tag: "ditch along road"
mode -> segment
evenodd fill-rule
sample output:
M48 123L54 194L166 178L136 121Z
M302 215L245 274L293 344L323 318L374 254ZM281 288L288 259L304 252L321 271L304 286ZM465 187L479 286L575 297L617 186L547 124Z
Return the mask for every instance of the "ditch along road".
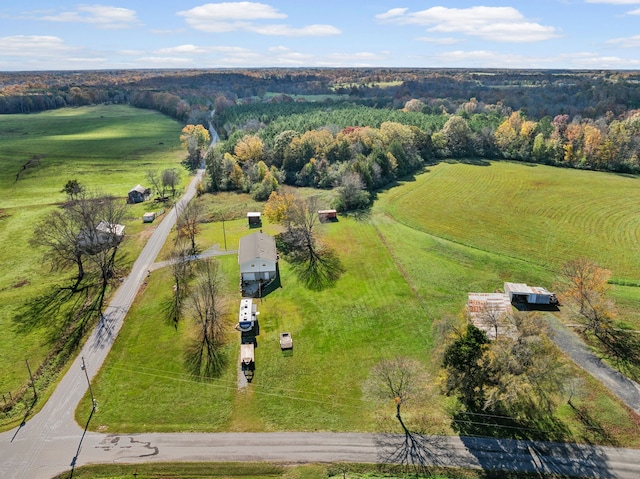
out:
M464 467L546 473L584 477L634 479L640 477L640 450L571 444L505 440L488 438L421 436L318 432L246 433L174 433L106 434L88 431L93 412L81 426L75 422L74 411L82 398L90 389L89 383L103 363L118 333L138 291L176 221L176 210L174 207L157 227L134 264L131 272L116 291L101 320L41 411L13 430L0 434L0 479L47 479L78 466L93 463L264 461L291 463L325 462L396 463ZM200 170L178 203L179 207L186 205L195 195L196 185L204 172Z

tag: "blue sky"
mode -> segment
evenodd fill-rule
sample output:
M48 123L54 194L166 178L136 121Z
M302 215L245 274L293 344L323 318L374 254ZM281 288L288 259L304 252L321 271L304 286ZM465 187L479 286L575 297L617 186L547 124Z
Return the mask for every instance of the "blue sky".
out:
M262 2L142 1L91 3L31 0L23 4L4 2L0 9L0 71L156 68L316 67L414 67L612 69L640 69L640 0L597 0L461 1L454 2L401 0L275 0Z

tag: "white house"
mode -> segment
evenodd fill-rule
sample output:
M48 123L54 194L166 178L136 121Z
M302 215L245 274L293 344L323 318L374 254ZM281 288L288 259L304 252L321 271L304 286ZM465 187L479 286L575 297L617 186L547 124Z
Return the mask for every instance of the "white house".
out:
M276 250L275 238L261 232L257 232L250 235L245 236L240 239L238 256L238 260L240 268L241 282L255 282L268 283L276 277L278 256Z

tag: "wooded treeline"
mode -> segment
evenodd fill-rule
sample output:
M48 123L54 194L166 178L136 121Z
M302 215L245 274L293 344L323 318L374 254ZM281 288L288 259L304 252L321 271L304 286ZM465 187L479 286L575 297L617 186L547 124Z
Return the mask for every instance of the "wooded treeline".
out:
M354 191L365 190L371 192L421 168L426 163L447 158L470 160L507 159L575 168L632 173L640 172L640 110L630 110L618 116L609 111L605 116L594 119L564 114L532 120L521 111L513 111L499 104L487 105L473 98L461 104L454 113L434 112L424 99L411 99L399 110L366 106L352 102L249 104L230 107L216 115L218 132L227 139L216 146L206 158L213 190L241 190L253 193L256 200L266 199L279 184L325 188L352 186ZM366 206L366 201L357 201L359 207Z
M188 120L187 110L193 119L202 110L246 100L262 101L272 93L291 95L309 95L332 94L351 99L368 100L379 107L401 108L409 99L416 98L424 99L430 113L455 112L461 104L474 97L480 103L501 105L513 111L521 110L531 119L564 114L595 119L609 112L618 115L640 107L639 71L597 71L418 69L377 68L284 69L269 69L207 70L125 70L42 72L0 72L0 113L29 113L64 107L108 102L129 103L142 107L156 109L181 120Z

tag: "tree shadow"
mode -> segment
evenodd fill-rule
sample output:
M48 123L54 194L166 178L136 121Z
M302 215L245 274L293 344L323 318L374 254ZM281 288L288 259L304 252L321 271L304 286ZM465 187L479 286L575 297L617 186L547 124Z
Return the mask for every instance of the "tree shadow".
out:
M618 447L620 442L602 426L590 413L586 407L582 406L576 406L569 400L569 405L577 418L589 434L582 434L581 439L589 444L603 445Z
M585 477L611 478L616 477L608 467L605 453L600 449L567 442L574 439L568 428L557 418L550 414L537 413L526 419L518 419L500 414L485 414L481 412L458 411L453 416L453 428L460 436L461 441L483 469L488 471L509 470L542 475L553 474L556 478ZM602 429L593 418L585 414L584 421L592 423L594 427Z
M320 291L333 286L337 281L345 270L340 259L333 249L326 247L317 250L315 256L304 258L290 258L291 265L299 280L304 284L306 288L315 291Z
M103 288L88 285L78 288L55 285L41 295L29 300L21 306L16 315L12 318L14 330L18 333L27 333L35 329L44 328L46 332L47 340L54 345L54 353L59 353L62 349L78 347L84 334L100 316L105 294Z
M376 441L380 451L379 456L382 472L386 472L385 468L393 465L393 469L401 468L404 473L430 476L434 474L434 469L438 467L450 466L449 442L444 437L427 435L411 432L406 430L404 435L394 434L384 434L377 436Z
M195 378L204 381L214 379L219 377L226 367L229 361L227 356L221 346L213 344L202 332L198 337L193 339L186 348L184 356L185 365L190 374Z
M618 368L631 376L636 380L640 374L640 334L635 332L622 329L611 329L605 335L598 338L604 346L606 355Z

